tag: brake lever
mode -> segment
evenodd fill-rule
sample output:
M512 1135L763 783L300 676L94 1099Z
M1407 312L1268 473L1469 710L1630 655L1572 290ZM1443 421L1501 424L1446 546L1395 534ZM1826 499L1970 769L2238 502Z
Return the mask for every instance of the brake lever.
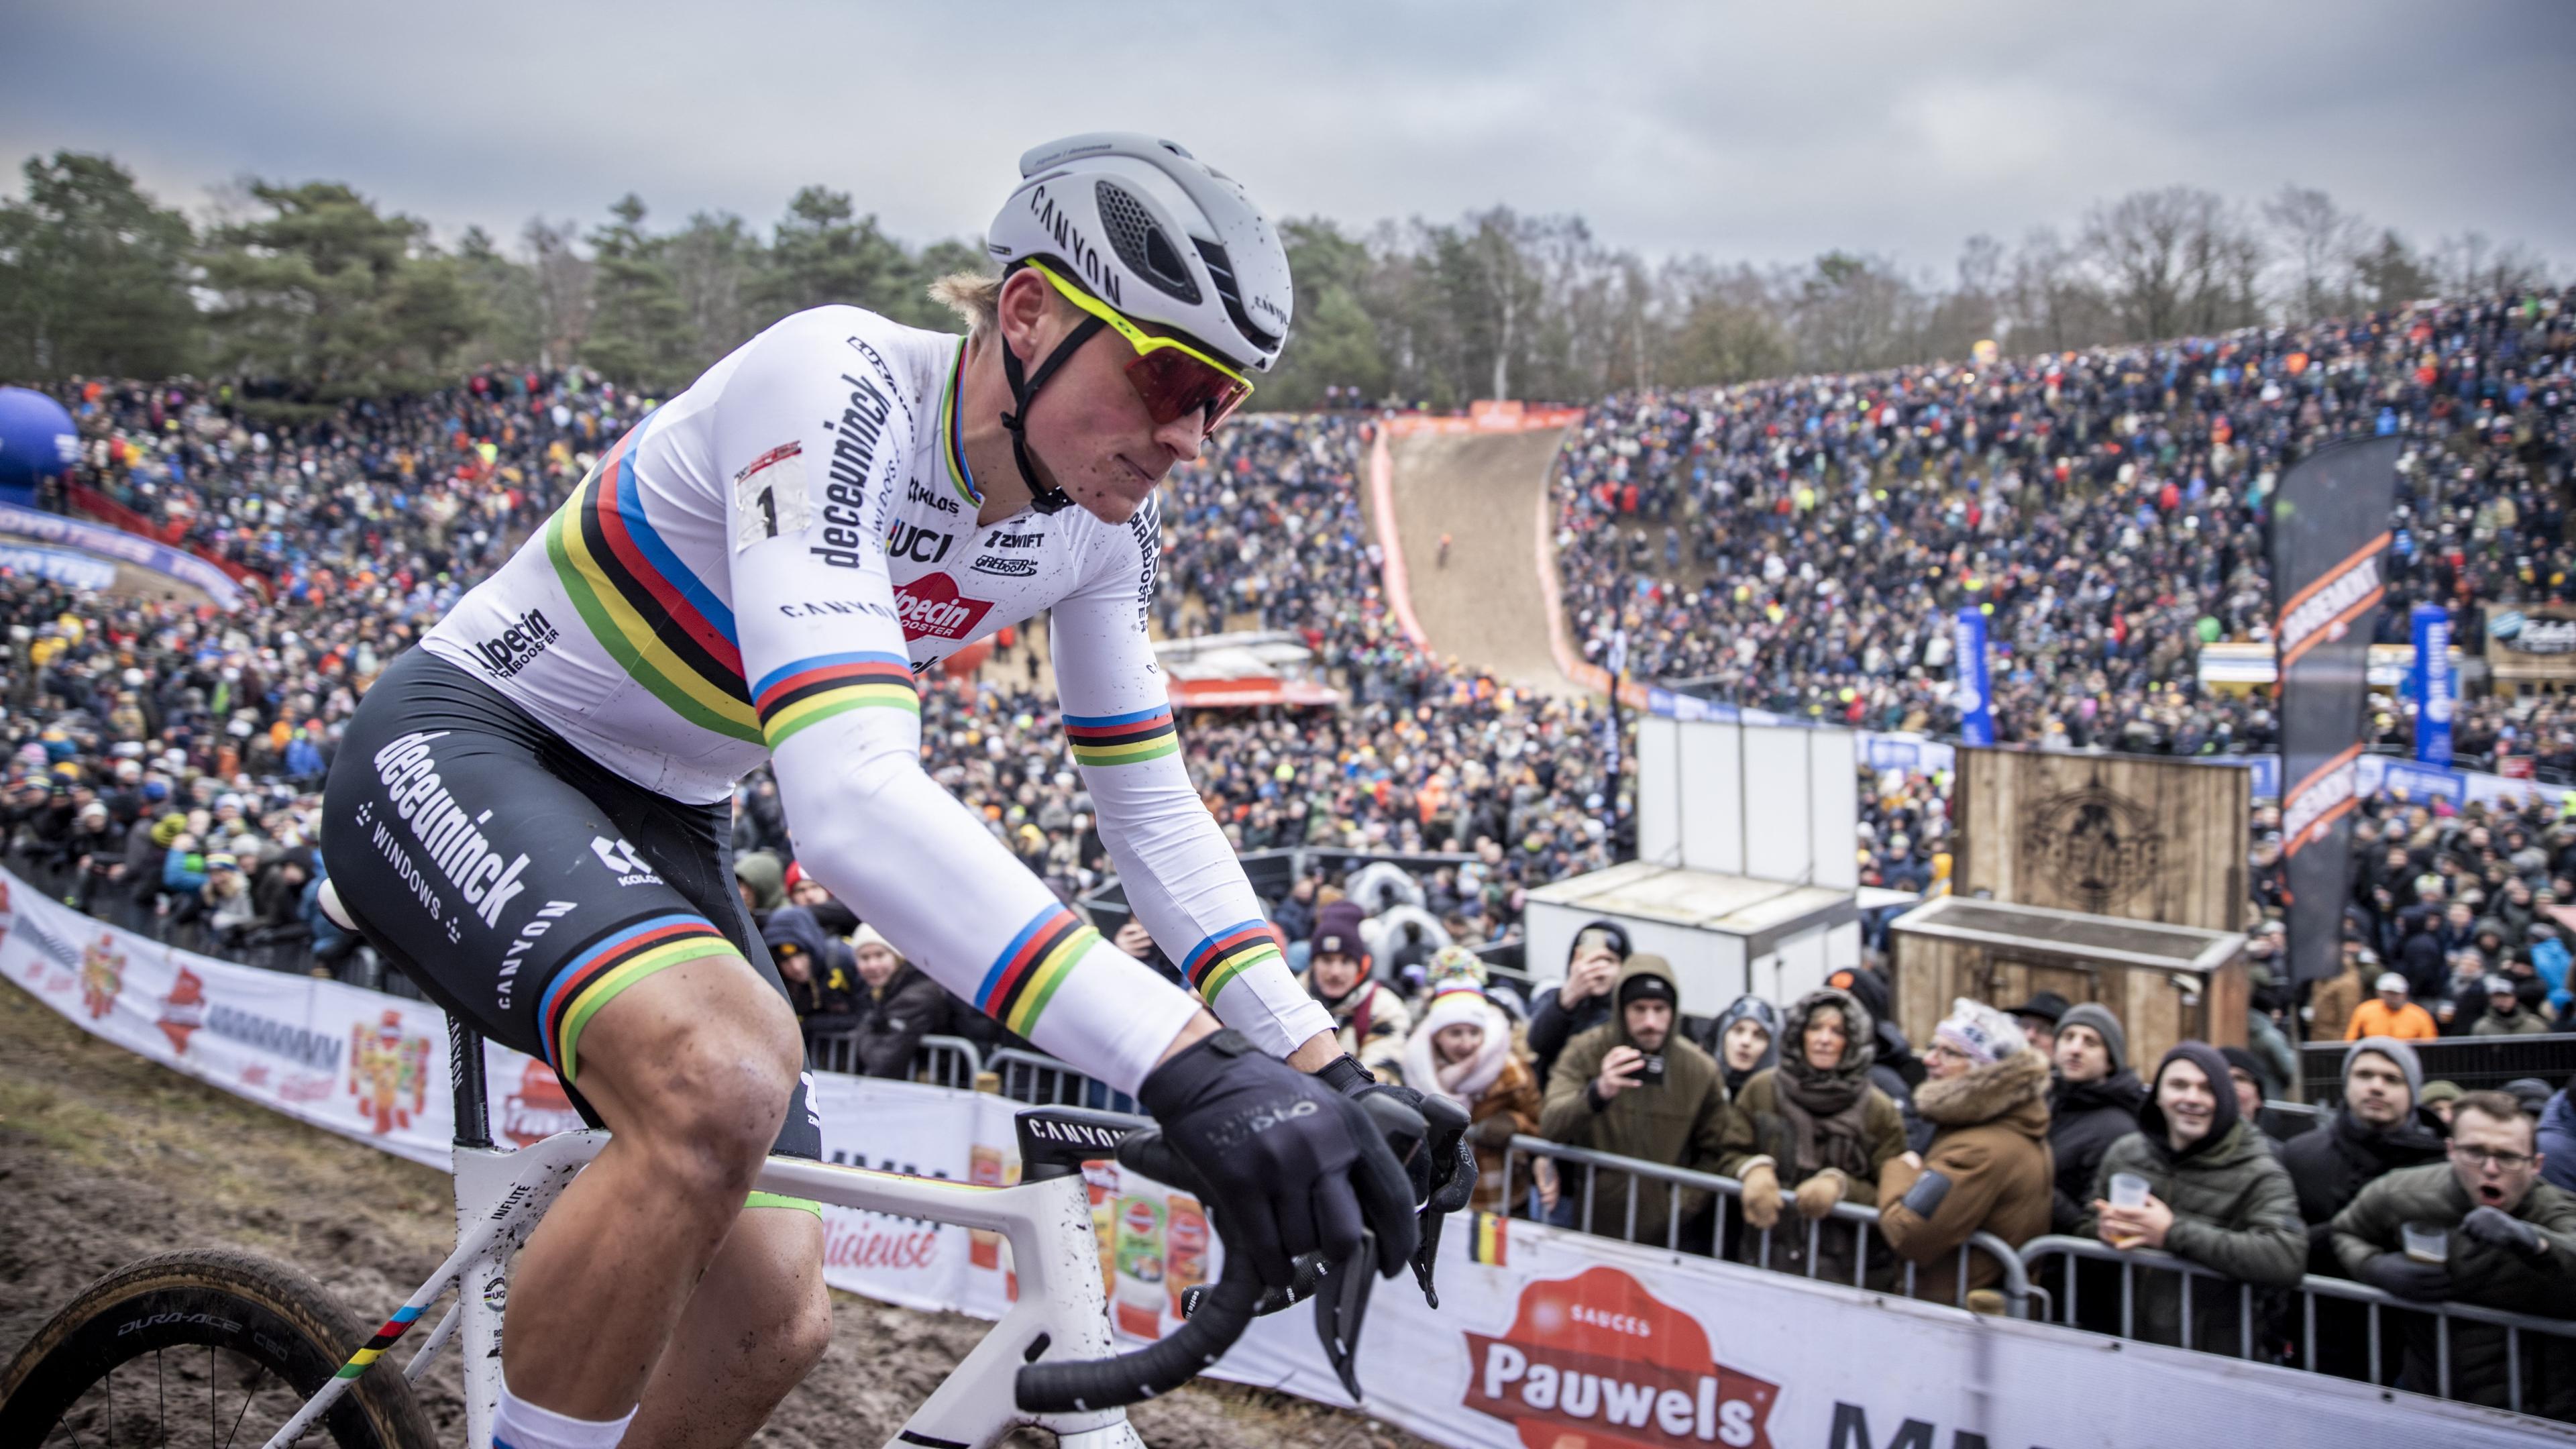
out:
M1355 1368L1356 1350L1373 1282L1376 1258L1374 1233L1364 1229L1358 1249L1327 1276L1324 1290L1315 1294L1316 1332L1324 1353L1354 1404L1364 1399ZM1337 1274L1339 1283L1330 1281Z

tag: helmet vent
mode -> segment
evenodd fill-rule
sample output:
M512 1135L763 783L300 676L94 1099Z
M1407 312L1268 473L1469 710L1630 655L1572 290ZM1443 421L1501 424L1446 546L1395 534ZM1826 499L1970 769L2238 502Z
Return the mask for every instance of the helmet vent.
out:
M1227 315L1241 334L1265 352L1274 352L1282 345L1279 335L1254 323L1241 299L1239 286L1226 249L1217 242L1198 240L1194 244L1207 267Z
M1131 270L1158 289L1188 305L1197 305L1202 297L1182 258L1150 213L1131 193L1105 178L1096 183L1096 200L1103 225L1115 254Z

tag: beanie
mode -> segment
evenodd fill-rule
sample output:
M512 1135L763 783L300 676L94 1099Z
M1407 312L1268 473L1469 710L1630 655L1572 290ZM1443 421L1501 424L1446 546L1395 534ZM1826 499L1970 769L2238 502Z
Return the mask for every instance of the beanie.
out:
M1422 1029L1434 1033L1448 1026L1466 1024L1490 1031L1492 1009L1482 991L1470 985L1454 984L1439 991L1433 998L1426 1012Z
M2354 1042L2344 1054L2338 1080L2348 1082L2358 1057L2365 1052L2378 1054L2399 1070L2407 1083L2411 1103L2420 1104L2426 1098L2420 1059L2414 1049L2404 1041L2386 1036L2369 1036Z
M1669 966L1662 957L1649 954L1641 954L1630 959L1626 975L1618 984L1616 992L1617 1005L1622 1009L1632 1002L1642 1000L1660 1000L1678 1007L1677 992L1668 977Z
M1358 902L1345 899L1328 904L1318 911L1312 949L1315 955L1336 954L1366 960L1369 952L1361 931L1366 912Z
M2068 1027L2083 1026L2095 1031L2106 1045L2111 1073L2115 1074L2128 1069L2125 1031L2116 1017L2108 1008L2097 1003L2087 1002L2068 1008L2058 1022L2058 1029L2062 1034Z
M1989 1065L2026 1048L2027 1039L2014 1019L1994 1007L1964 997L1954 999L1950 1015L1935 1027L1934 1038L1979 1065Z

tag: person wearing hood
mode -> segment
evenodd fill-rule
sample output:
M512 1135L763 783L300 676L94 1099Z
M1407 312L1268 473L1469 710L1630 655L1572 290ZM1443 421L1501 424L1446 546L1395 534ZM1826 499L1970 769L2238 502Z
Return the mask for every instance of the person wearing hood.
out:
M1876 1206L1880 1173L1887 1163L1907 1150L1904 1119L1896 1105L1871 1079L1876 1053L1872 1015L1850 992L1827 987L1801 997L1784 1015L1779 1064L1749 1077L1731 1115L1718 1172L1741 1179L1746 1231L1739 1246L1740 1259L1794 1273L1808 1272L1809 1237L1802 1220L1783 1233L1768 1231L1782 1220L1784 1202L1793 1199L1801 1220L1821 1219L1840 1201ZM1854 1281L1855 1252L1863 1225L1855 1223L1822 1230L1816 1237L1815 1276L1845 1284Z
M2572 1075L2548 1101L2539 1117L2536 1132L2537 1148L2543 1154L2542 1173L2544 1181L2565 1191L2576 1193L2576 1075Z
M1680 1001L1670 966L1661 956L1639 952L1622 964L1611 992L1619 1014L1569 1041L1546 1088L1539 1133L1551 1141L1693 1171L1722 1173L1722 1149L1735 1123L1716 1061L1679 1031ZM1633 1209L1633 1240L1651 1244L1688 1241L1687 1226L1709 1208L1710 1194L1699 1189L1672 1191L1659 1183L1634 1184L1627 1174L1604 1170L1593 1173L1590 1230L1608 1235L1626 1234ZM1585 1200L1581 1169L1565 1169L1560 1218ZM1583 1226L1579 1215L1559 1225Z
M1597 1028L1612 1016L1612 990L1622 966L1632 952L1627 931L1610 920L1595 920L1578 929L1569 951L1566 977L1561 983L1541 983L1525 1039L1541 1087L1549 1085L1556 1060L1575 1036Z
M1427 1097L1443 1096L1469 1112L1469 1136L1478 1160L1478 1181L1471 1207L1482 1212L1502 1210L1504 1161L1514 1134L1537 1134L1543 1104L1534 1073L1514 1048L1509 1017L1471 980L1450 977L1436 989L1404 1049L1404 1084Z
M1329 1011L1337 1026L1340 1049L1387 1083L1401 1082L1410 1015L1400 995L1370 976L1370 953L1360 930L1365 916L1359 902L1344 899L1321 908L1308 967L1298 982Z
M1871 1069L1871 1081L1895 1104L1903 1121L1907 1148L1919 1153L1928 1146L1934 1128L1915 1111L1913 1093L1928 1077L1927 1069L1895 1021L1891 987L1884 975L1870 968L1849 968L1831 973L1825 985L1849 992L1873 1020L1875 1059Z
M2150 1096L2137 1112L2138 1130L2114 1143L2101 1162L2083 1229L2116 1247L2161 1249L2232 1279L2266 1288L2295 1288L2304 1272L2308 1243L2290 1176L2240 1114L2224 1057L2206 1042L2186 1041L2171 1049L2160 1064ZM2243 1353L2239 1293L2203 1281L2194 1285L2190 1346L2233 1356ZM2137 1337L2159 1343L2180 1343L2182 1289L2175 1272L2140 1273L2135 1295ZM2136 1208L2111 1205L2112 1180L2124 1173L2146 1179L2149 1194ZM2253 1317L2258 1324L2268 1316L2259 1302Z
M1917 1108L1937 1129L1928 1153L1905 1153L1885 1164L1880 1181L1881 1231L1896 1254L1918 1265L1914 1297L1942 1303L1962 1302L1958 1248L1977 1232L1993 1233L2015 1249L2050 1229L2053 1168L2048 1141L2049 1115L2044 1099L2051 1078L2048 1059L2013 1016L1961 997L1938 1028L1924 1058L1930 1077L1917 1094ZM2002 1281L2003 1267L1984 1252L1969 1253L1965 1291L1990 1290Z
M2368 1184L2391 1171L2444 1160L2447 1124L2420 1103L2423 1087L2419 1057L2410 1045L2390 1037L2371 1037L2348 1046L2341 1065L2341 1102L2320 1125L2283 1143L2276 1151L2295 1188L2299 1214L2309 1227L2308 1273L2332 1277L2347 1276L2333 1248L2329 1224ZM2366 1376L2369 1328L2367 1307L2349 1300L2319 1298L2316 1304L2316 1368L2351 1379ZM2379 1382L2389 1382L2397 1368L2393 1341L2384 1345Z
M2542 1179L2546 1158L2529 1115L2507 1094L2481 1091L2464 1094L2455 1111L2447 1161L2395 1170L2373 1181L2328 1225L2333 1248L2347 1275L2410 1302L2462 1304L2563 1319L2576 1301L2576 1197ZM2518 1377L2522 1413L2576 1421L2576 1340L2536 1333L2520 1334L2519 1353L2502 1326L2413 1313L2394 1315L2404 1355L2398 1386L2427 1394L2443 1391L2445 1332L2449 1398L2492 1407L2506 1407ZM2410 1224L2441 1230L2446 1243L2442 1262L2423 1262L2406 1251L2402 1234Z
M1719 1016L1706 1023L1698 1043L1719 1061L1729 1096L1739 1095L1753 1072L1776 1065L1778 1058L1779 1010L1764 998L1748 993L1737 998Z
M756 926L764 926L770 914L786 905L785 867L777 855L765 849L750 851L736 857L733 868L739 893Z
M761 924L762 937L787 986L792 1008L809 1035L848 1030L855 1007L855 969L846 944L827 938L810 911L801 907L782 907Z

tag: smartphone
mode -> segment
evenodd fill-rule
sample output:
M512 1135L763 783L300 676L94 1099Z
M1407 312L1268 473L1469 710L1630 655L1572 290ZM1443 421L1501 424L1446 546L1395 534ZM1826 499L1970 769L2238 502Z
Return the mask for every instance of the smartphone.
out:
M1575 942L1575 949L1578 954L1598 950L1616 951L1614 936L1606 930L1595 928L1579 932Z
M1666 1073L1666 1057L1661 1053L1642 1055L1636 1082L1636 1086L1660 1088L1665 1085Z

